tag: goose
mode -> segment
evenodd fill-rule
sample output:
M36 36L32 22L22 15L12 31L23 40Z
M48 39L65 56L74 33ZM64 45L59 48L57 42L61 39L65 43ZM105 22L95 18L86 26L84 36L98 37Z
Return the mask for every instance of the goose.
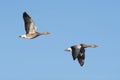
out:
M24 11L23 16L25 27L26 34L20 35L19 37L21 38L32 39L37 37L41 35L47 35L51 33L49 32L38 32L36 31L36 27L31 17L25 12Z
M74 45L70 47L65 49L65 51L70 52L72 52L73 61L74 60L77 58L78 61L81 66L85 65L84 64L85 56L85 48L90 48L88 47L94 48L99 47L95 44L90 44L92 45L88 44L77 44L79 45Z

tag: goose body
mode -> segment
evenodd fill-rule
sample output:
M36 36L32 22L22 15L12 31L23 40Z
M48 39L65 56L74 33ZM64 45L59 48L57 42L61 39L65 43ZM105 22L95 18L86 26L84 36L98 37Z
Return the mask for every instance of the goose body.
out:
M94 44L91 45L83 44L77 44L79 45L74 45L66 49L65 50L65 51L72 52L73 61L74 60L77 58L78 61L81 66L85 65L84 64L85 56L85 48L91 47L92 48L96 48L98 46Z
M25 22L25 28L26 34L19 36L20 38L24 38L31 39L35 38L41 35L47 35L51 33L49 32L37 32L37 30L35 29L37 29L31 17L25 12L23 14L24 24Z

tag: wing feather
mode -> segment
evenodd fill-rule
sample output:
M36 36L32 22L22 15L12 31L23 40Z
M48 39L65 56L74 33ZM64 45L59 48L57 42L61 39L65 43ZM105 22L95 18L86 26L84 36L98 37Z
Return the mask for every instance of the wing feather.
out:
M36 32L36 28L34 23L30 16L25 12L23 14L24 24L25 22L25 28L26 34L36 33L34 32Z
M76 47L75 49L75 46L70 47L72 48L72 56L74 61L78 56L79 54L78 50L79 51Z
M79 54L77 58L79 63L80 63L81 67L82 66L84 65L85 55L85 50L82 46Z

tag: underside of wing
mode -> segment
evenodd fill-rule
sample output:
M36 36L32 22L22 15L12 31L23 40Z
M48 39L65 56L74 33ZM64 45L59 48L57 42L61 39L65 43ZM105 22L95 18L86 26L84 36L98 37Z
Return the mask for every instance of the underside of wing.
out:
M72 55L74 61L77 57L78 55L79 54L74 46L70 47L72 48Z
M34 23L30 16L25 12L23 13L23 17L25 25L26 34L35 33L36 32L36 28Z
M80 63L81 66L85 65L84 64L85 57L85 53L81 53L77 56L79 57L77 58L79 63Z

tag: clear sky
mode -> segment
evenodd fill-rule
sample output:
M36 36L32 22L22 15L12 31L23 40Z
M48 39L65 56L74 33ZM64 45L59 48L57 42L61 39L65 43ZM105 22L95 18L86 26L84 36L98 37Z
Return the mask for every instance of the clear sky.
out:
M120 11L120 0L58 0L11 0L1 0L0 3L0 31L0 80L120 80L120 49ZM48 31L52 33L50 35L42 36L38 37L34 39L22 39L17 36L21 35L25 33L23 20L22 15L25 10L30 16L31 16L35 23L39 31L43 32L44 31ZM85 63L83 67L80 66L77 60L73 61L71 53L65 52L64 49L71 46L77 44L81 43L92 44L96 44L100 47L96 48L86 48L86 56Z

